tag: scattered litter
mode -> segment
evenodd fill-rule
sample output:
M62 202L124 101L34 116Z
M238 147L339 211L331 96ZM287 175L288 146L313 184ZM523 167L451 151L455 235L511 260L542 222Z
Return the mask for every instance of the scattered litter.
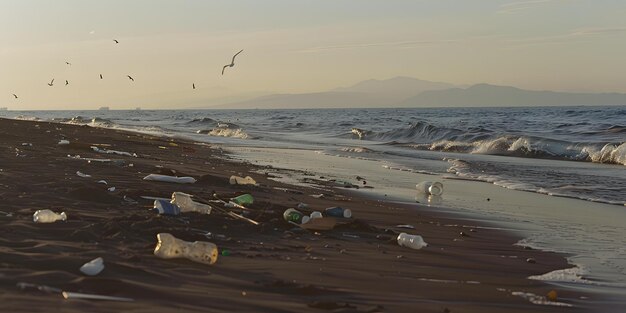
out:
M80 267L80 271L85 274L89 276L94 276L99 274L104 268L104 263L102 258L98 256L98 258L86 263Z
M20 145L25 146L32 146L32 143L23 143Z
M546 298L550 301L556 301L558 297L558 295L556 291L554 290L552 290L547 293Z
M116 189L116 187L111 187L107 189L109 192L114 192Z
M402 225L398 225L394 226L397 228L410 229L415 229L415 226L406 224L400 224Z
M412 235L405 233L400 233L397 238L398 245L407 247L418 250L429 245L424 241L422 237L418 235Z
M153 206L153 210L157 212L158 214L163 215L170 215L174 216L179 215L181 211L179 207L177 205L173 204L168 199L164 200L155 200Z
M231 201L232 202L241 206L249 206L253 204L254 200L251 194L244 194L230 199Z
M349 218L352 216L351 211L350 209L346 209L339 207L329 207L324 210L323 215L329 217Z
M290 222L297 224L304 224L310 221L310 217L295 209L291 208L285 211L283 215L285 221Z
M77 299L100 300L107 300L114 301L131 302L135 300L131 298L107 296L93 294L89 294L73 292L69 292L63 291L62 294L65 299Z
M192 184L196 182L196 179L192 177L180 177L164 175L154 174L150 174L143 178L143 180L151 181L172 182L170 183Z
M168 233L159 233L157 236L157 244L154 251L154 255L160 258L168 259L175 258L186 258L193 261L206 264L213 264L217 261L218 255L218 250L216 245L212 243L199 241L191 242L187 242L177 238Z
M96 181L98 182L96 183L101 184L108 185L107 181L103 180Z
M437 182L426 181L419 183L416 186L417 191L424 194L429 195L438 196L442 195L443 191L443 185L441 182Z
M249 176L247 176L244 178L237 176L234 175L230 177L229 181L231 185L255 185L257 184L255 180Z
M323 216L321 212L317 211L313 211L310 215L310 219L323 218Z
M167 198L160 197L146 196L139 196L143 199L150 200L161 200L168 201L171 199Z
M137 155L136 153L132 153L120 151L113 150L101 149L96 146L91 146L91 148L94 152L108 154L113 154L127 156L137 157Z
M180 212L197 212L203 214L211 214L211 206L206 204L199 203L192 200L192 195L181 192L174 192L171 199L170 203L179 207Z
M113 160L111 159L106 159L88 158L84 158L79 155L75 155L73 156L68 154L67 157L71 159L84 160L90 162L88 163L95 162L101 162L103 163L110 162Z
M297 209L309 209L309 205L304 203L300 203L297 205Z
M16 286L21 290L26 290L33 289L44 292L49 293L61 293L62 291L61 289L44 285L39 285L30 283L22 282L18 282Z
M87 178L91 177L91 175L85 174L79 171L78 172L77 170L76 175L80 177Z
M527 258L526 261L528 263L535 264L536 262L537 261L533 258Z
M60 140L58 143L58 145L68 145L71 143L67 140Z
M60 213L56 213L48 209L43 209L45 210L37 210L33 215L33 221L36 223L52 223L61 220L61 221L65 221L67 220L67 216L65 212Z
M327 197L323 194L320 194L316 195L309 195L312 197L320 199L322 198L326 198Z

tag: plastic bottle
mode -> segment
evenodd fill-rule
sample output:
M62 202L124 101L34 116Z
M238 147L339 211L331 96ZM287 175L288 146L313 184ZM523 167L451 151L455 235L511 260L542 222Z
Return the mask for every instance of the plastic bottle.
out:
M61 220L61 221L65 221L67 220L67 216L65 212L60 213L56 213L48 209L43 209L45 210L37 210L33 215L33 221L36 223L52 223Z
M423 181L425 182L418 183L416 186L417 191L428 195L439 196L441 196L443 192L443 184L439 182Z
M230 177L229 181L231 185L256 185L256 181L252 178L249 176L247 176L244 178L237 176L234 175Z
M154 255L160 258L168 259L177 258L186 258L193 261L210 265L216 263L218 256L218 250L216 244L201 241L189 242L179 239L168 233L159 233L157 236L157 244L154 251Z
M292 208L290 208L285 211L283 215L284 219L288 222L292 222L298 224L303 224L307 223L310 219L310 217Z
M154 174L149 174L143 178L143 180L152 181L168 182L172 183L191 184L195 183L197 181L195 178L191 177L181 177L164 175Z
M155 200L154 203L153 207L156 212L163 215L179 215L181 211L181 209L176 205L166 200Z
M350 209L346 209L339 207L329 207L328 209L327 207L323 213L324 216L330 217L349 218L352 216L351 211Z
M172 195L172 199L170 202L180 208L180 212L197 212L203 214L211 214L211 207L208 205L196 202L193 201L191 195L181 192L173 192Z
M414 249L420 249L427 246L429 245L424 241L422 237L418 235L412 235L405 233L400 233L397 238L398 245L408 247Z
M247 206L252 205L254 200L251 194L244 194L239 196L229 199L233 202L239 205L243 206Z

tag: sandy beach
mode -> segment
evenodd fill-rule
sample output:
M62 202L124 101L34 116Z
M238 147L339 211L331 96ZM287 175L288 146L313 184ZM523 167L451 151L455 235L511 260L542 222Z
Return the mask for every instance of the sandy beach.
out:
M404 205L357 197L350 189L285 185L262 175L264 168L230 161L221 149L209 145L93 127L30 121L0 120L0 137L3 143L0 158L2 257L0 280L2 308L8 312L77 311L185 312L222 311L273 312L574 312L586 310L579 295L526 277L569 267L563 255L513 246L520 239L504 231L480 227L416 205ZM248 212L235 211L261 223L256 225L215 212L210 215L186 213L173 217L161 216L152 211L152 201L140 197L145 196L169 198L176 190L211 199L214 191L224 199L248 192L256 199ZM210 266L183 259L159 259L153 255L157 233L168 232L186 241L208 241L217 244L221 254L216 264ZM352 209L352 220L327 231L307 231L285 222L281 213L301 202L307 203L313 211L335 206ZM60 292L18 287L22 283L47 286L66 291L132 298L132 302L101 301L64 299ZM40 208L66 212L68 220L49 224L33 223L32 214ZM399 247L395 239L399 232L422 235L429 246L420 250ZM194 177L199 181L188 185L146 181L141 179L150 173ZM79 271L79 266L97 257L104 258L105 270L97 276L87 277ZM227 182L231 175L252 176L260 186L232 186ZM532 304L530 293L541 299L551 290L556 290L559 299L546 305ZM137 156L109 155L95 152L90 146L131 153ZM112 162L87 161L83 158L121 160ZM399 223L414 225L415 229L398 228ZM58 145L59 140L68 140L70 145ZM327 195L320 199L310 196L321 193ZM79 177L77 170L92 177Z

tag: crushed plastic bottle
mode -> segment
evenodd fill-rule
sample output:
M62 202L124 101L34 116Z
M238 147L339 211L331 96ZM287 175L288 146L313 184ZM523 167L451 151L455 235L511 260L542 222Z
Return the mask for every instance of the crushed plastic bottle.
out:
M417 191L419 192L427 195L440 196L443 194L443 185L441 182L437 182L425 181L424 182L418 183L416 186Z
M154 255L160 258L166 259L179 258L185 258L197 262L210 265L216 263L218 256L218 250L216 244L201 241L189 242L179 239L168 233L159 233L157 236L157 244L154 251Z
M418 235L412 235L405 233L400 233L397 238L398 245L401 246L408 247L410 248L419 250L420 249L428 246L428 244L424 241L422 237Z
M233 176L230 177L229 181L231 185L255 185L257 184L255 180L249 176L246 176L245 178L233 175Z
M169 202L180 208L180 212L197 212L203 214L211 214L211 206L193 201L191 195L181 192L173 192L172 195L172 200Z
M156 174L149 174L143 178L143 180L152 181L168 182L173 183L188 184L192 184L196 182L196 179L192 177L181 177L164 175Z
M65 221L67 220L67 216L65 212L57 213L54 212L48 209L43 209L45 210L37 210L33 215L33 221L36 223L52 223L61 220L61 221Z
M323 214L321 212L317 211L313 211L310 215L310 219L323 218Z
M307 223L310 219L310 217L292 208L285 210L283 216L286 222L292 222L298 224L303 224Z

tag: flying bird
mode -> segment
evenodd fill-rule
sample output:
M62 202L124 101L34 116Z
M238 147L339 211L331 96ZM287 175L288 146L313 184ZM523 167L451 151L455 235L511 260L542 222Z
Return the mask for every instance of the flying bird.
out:
M119 43L119 41L115 39L112 40L117 44Z
M103 78L102 74L99 75L100 79L104 79Z
M65 63L70 66L73 65L71 63L66 61Z
M18 96L15 94L12 95L16 98L14 99L18 99Z
M235 64L234 65L235 57L238 55L242 52L244 51L242 50L241 50L238 52L233 56L230 64L224 65L223 69L222 70L222 75L223 75L226 68L229 67L233 67Z
M192 83L192 87L195 91L195 88L196 90L195 83Z
M65 80L65 85L66 87L69 83L68 80Z
M49 84L48 82L48 86L53 86L54 81L54 77Z
M130 80L134 82L134 79L129 75L126 76L130 79Z

